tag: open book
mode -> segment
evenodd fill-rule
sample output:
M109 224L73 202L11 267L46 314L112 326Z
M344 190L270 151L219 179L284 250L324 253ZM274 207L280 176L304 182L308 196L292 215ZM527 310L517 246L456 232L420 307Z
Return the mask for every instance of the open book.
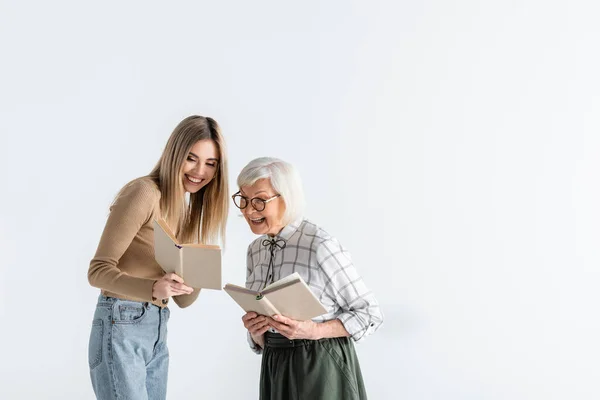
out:
M169 273L172 272L183 278L185 284L194 288L203 288L221 290L221 250L219 246L196 244L180 244L177 240L164 220L154 220L154 237L155 259L165 272Z
M271 316L278 314L297 320L308 320L326 313L327 311L319 301L298 273L294 273L266 286L263 290L259 292L235 285L230 284L226 284L223 289L247 312L253 311L263 315Z

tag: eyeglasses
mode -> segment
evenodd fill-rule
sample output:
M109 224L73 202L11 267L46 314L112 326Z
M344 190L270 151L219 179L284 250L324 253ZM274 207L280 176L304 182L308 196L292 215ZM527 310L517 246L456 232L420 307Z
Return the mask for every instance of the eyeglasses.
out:
M239 192L238 192L232 196L235 205L240 209L244 209L248 206L249 202L256 211L263 211L265 208L267 203L282 195L278 194L270 198L265 200L257 197L250 199L244 196Z

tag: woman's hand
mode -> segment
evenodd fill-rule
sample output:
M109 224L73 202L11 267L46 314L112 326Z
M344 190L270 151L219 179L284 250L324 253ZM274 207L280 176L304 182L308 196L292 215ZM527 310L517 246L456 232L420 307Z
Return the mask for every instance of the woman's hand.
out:
M183 279L174 273L168 273L154 283L153 287L152 296L157 299L160 300L168 298L174 296L186 294L191 294L194 289L188 286L183 283Z
M291 340L296 339L305 339L316 340L321 338L318 324L311 320L299 321L280 315L274 315L270 320L269 324L281 334Z
M264 348L264 334L269 328L269 322L273 320L265 316L257 314L256 312L247 312L242 318L245 327L250 333L254 342L258 344L262 348Z

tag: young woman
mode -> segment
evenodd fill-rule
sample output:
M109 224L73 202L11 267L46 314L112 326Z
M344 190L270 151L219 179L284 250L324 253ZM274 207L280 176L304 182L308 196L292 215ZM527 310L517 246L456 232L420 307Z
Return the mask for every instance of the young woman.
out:
M260 400L336 399L345 400L364 400L367 396L353 343L361 341L380 327L383 321L383 315L374 294L367 288L357 271L347 250L333 237L321 228L303 217L304 198L300 178L292 165L276 158L259 158L250 162L239 174L237 181L240 191L233 196L234 203L242 212L252 232L261 236L249 245L247 256L247 271L246 288L260 290L269 284L295 272L300 275L327 310L326 314L312 320L298 321L279 314L270 318L249 311L242 319L247 330L250 347L257 353L263 353L260 381Z
M153 220L163 218L182 243L214 243L225 237L225 226L228 213L228 177L225 145L217 122L209 117L190 116L179 123L171 135L160 159L150 174L132 181L122 188L111 207L109 216L96 253L90 264L88 278L91 285L101 289L93 321L89 345L89 365L93 388L98 399L165 399L168 373L168 351L166 341L170 297L180 307L187 307L195 301L200 291L187 286L180 277L174 274L165 274L154 259Z

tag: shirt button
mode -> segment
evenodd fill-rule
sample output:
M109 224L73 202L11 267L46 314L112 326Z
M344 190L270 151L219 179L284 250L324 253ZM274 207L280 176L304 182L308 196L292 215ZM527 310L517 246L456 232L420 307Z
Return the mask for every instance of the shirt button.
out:
M167 302L167 299L162 299L162 304L167 304L168 300Z

